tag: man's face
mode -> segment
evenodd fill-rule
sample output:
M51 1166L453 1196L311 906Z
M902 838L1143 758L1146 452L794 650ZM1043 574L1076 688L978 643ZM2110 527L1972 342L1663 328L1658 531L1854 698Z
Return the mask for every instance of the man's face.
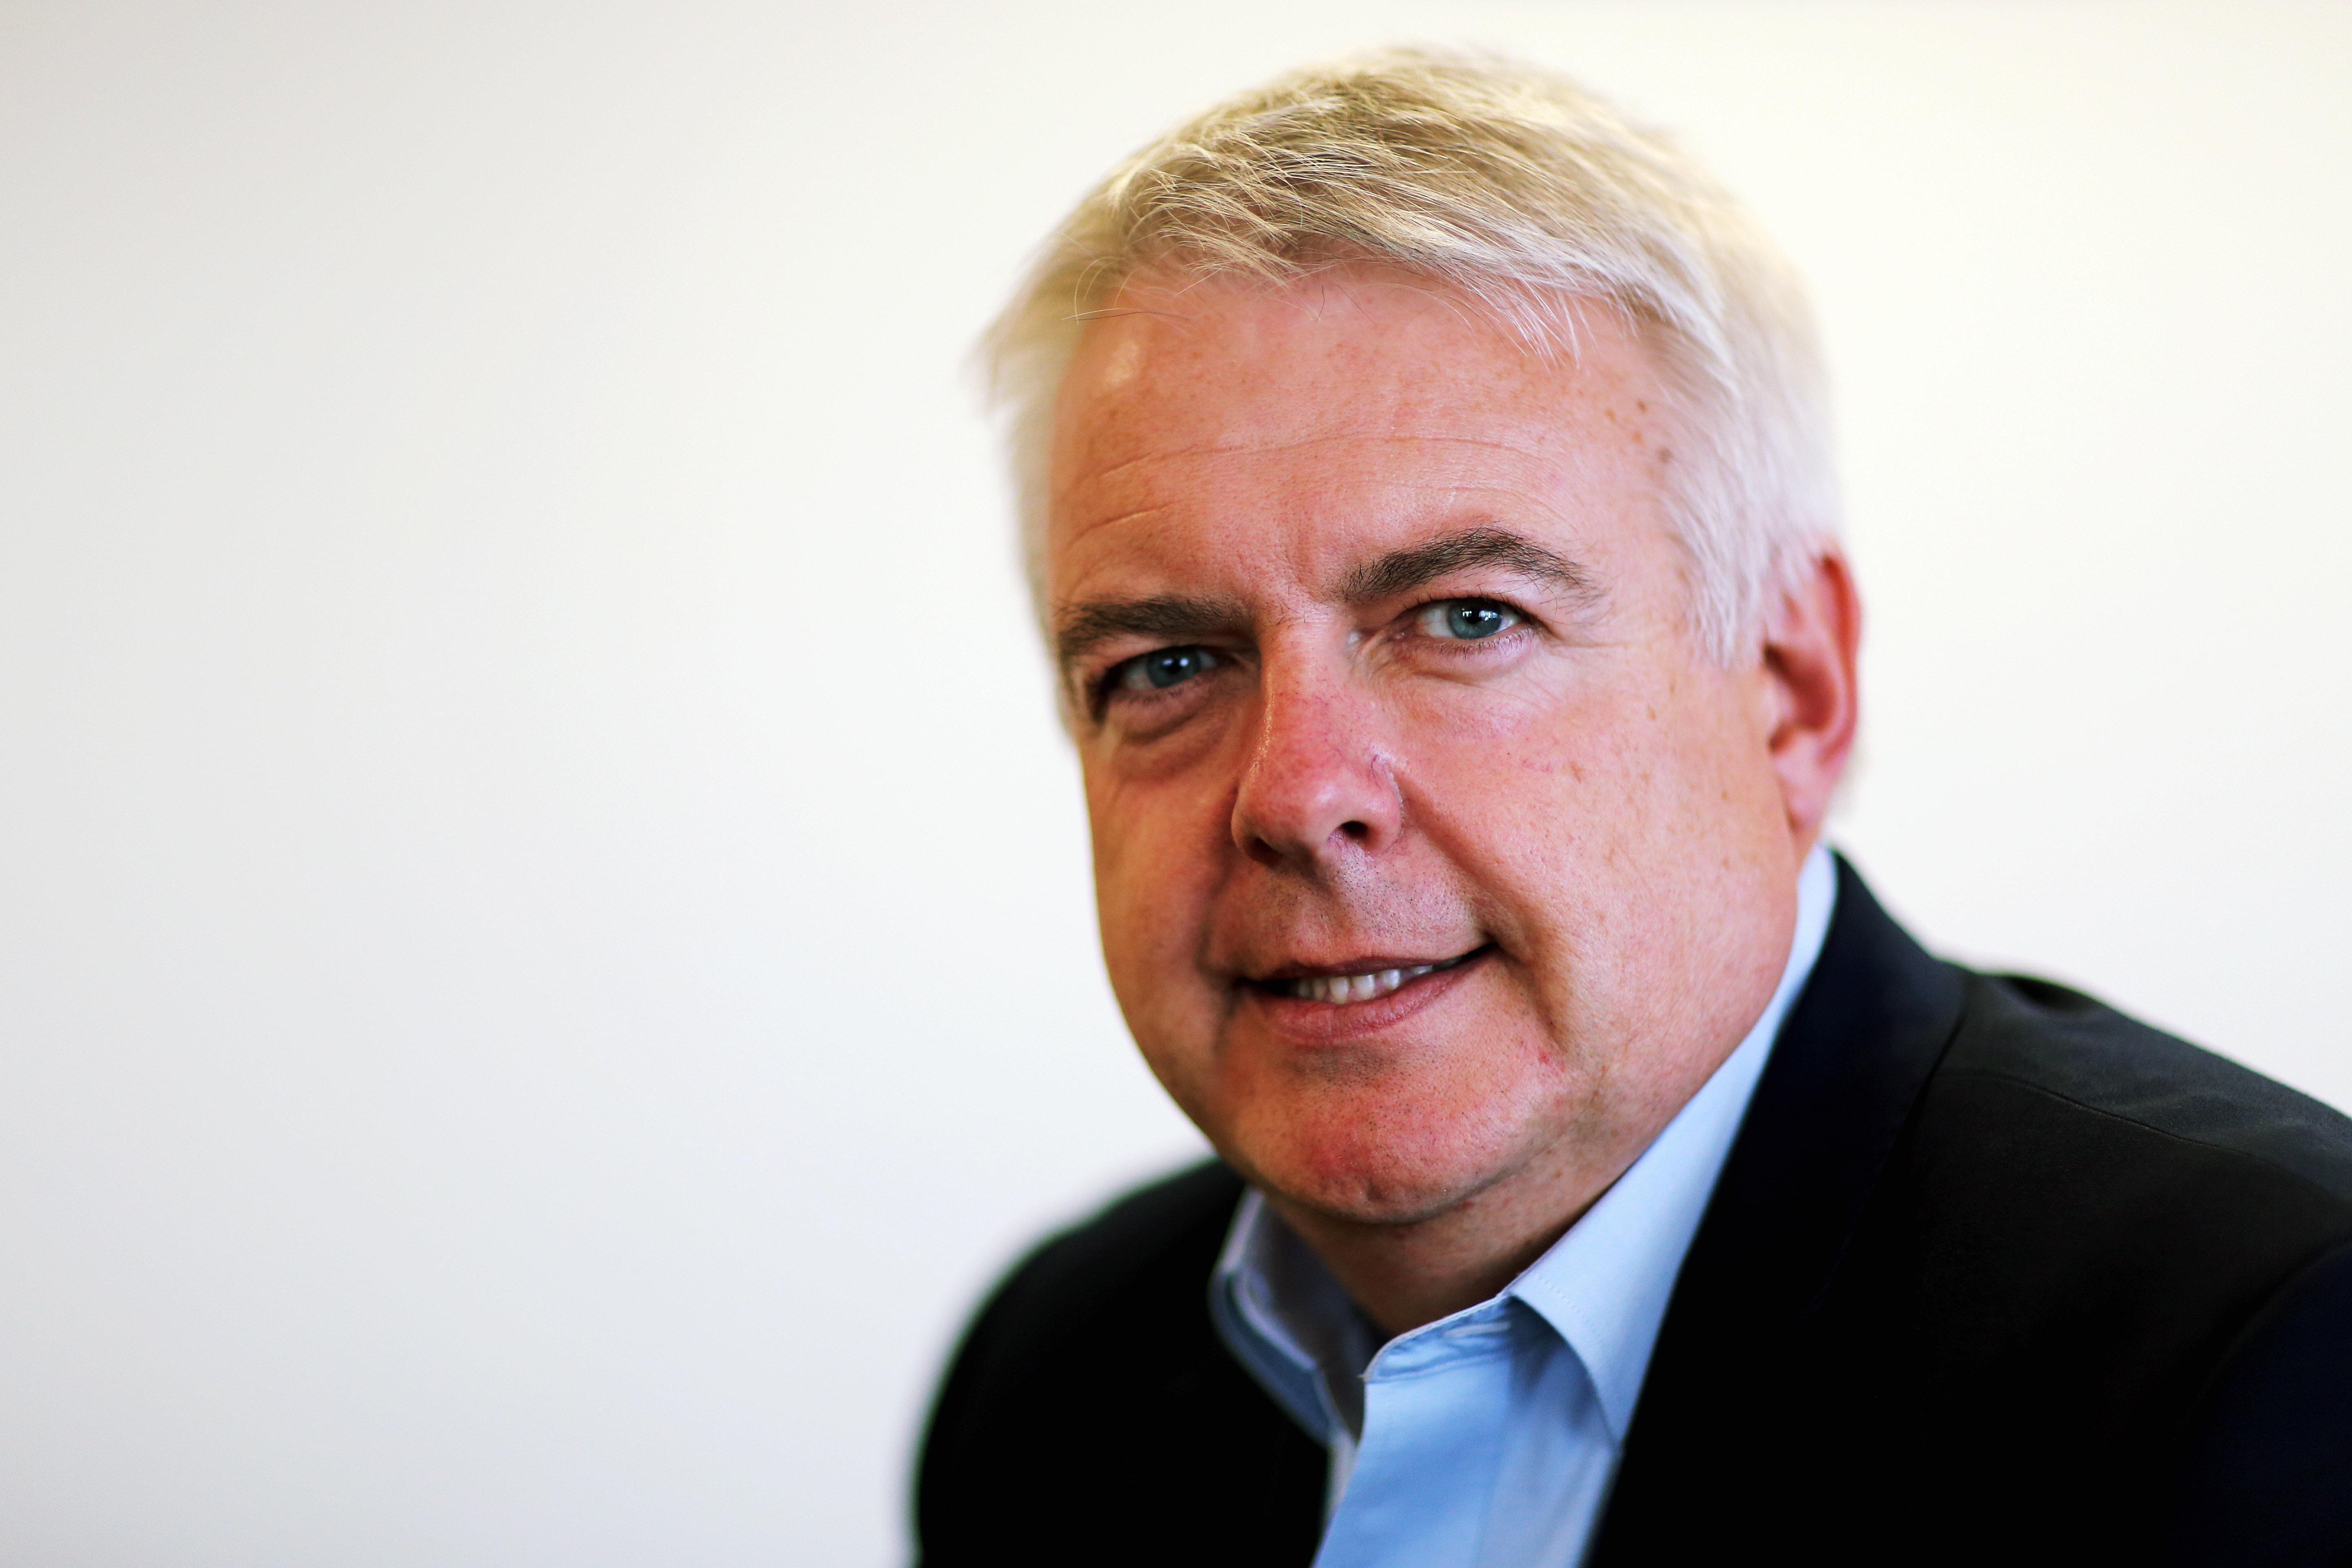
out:
M1090 324L1060 395L1051 477L1050 587L1089 803L1104 953L1125 1016L1155 1074L1225 1157L1285 1205L1352 1221L1414 1221L1591 1165L1608 1180L1657 1130L1759 1016L1786 959L1803 849L1769 753L1780 710L1767 660L1721 668L1690 632L1685 555L1668 531L1660 488L1681 439L1644 348L1601 310L1587 312L1574 364L1541 363L1445 297L1394 276L1358 270L1283 292L1228 284L1129 285L1115 312Z

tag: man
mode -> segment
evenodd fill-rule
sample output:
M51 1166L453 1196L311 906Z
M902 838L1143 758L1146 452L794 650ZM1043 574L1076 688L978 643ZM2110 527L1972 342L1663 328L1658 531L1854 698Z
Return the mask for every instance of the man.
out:
M1403 52L1291 77L1222 107L1139 154L1080 206L994 339L1014 399L1032 570L1087 786L1105 960L1138 1046L1220 1159L1139 1193L1032 1256L982 1311L939 1397L917 1503L925 1561L1462 1565L1728 1562L2352 1562L2352 1126L2327 1110L2052 984L1969 974L1923 954L1818 838L1856 728L1857 598L1838 547L1811 330L1787 270L1718 192L1671 151L1559 81L1496 62Z

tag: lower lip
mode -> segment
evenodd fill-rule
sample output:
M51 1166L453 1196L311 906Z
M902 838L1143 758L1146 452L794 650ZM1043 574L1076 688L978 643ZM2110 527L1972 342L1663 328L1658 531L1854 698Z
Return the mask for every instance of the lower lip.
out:
M1245 991L1246 1005L1253 1007L1279 1034L1299 1044L1320 1045L1341 1044L1362 1039L1404 1021L1444 996L1493 957L1491 947L1471 954L1451 967L1418 976L1389 994L1361 1002L1339 1004L1275 994L1253 988Z

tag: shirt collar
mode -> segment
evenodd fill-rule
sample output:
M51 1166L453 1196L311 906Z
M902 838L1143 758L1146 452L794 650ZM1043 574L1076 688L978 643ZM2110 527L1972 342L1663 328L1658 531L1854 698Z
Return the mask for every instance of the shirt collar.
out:
M1360 1372L1378 1342L1361 1312L1302 1238L1268 1207L1254 1187L1244 1194L1212 1279L1210 1310L1222 1337L1256 1379L1317 1440L1329 1443L1344 1418L1335 1406L1326 1373L1345 1376Z
M1614 1437L1622 1442L1675 1282L1785 1015L1810 976L1826 936L1835 900L1835 870L1828 849L1817 844L1800 871L1797 918L1789 957L1772 997L1746 1037L1638 1159L1561 1237L1500 1295L1517 1298L1548 1322L1585 1365ZM1340 1414L1331 1406L1330 1374L1352 1378L1374 1349L1364 1317L1313 1253L1253 1189L1243 1198L1211 1281L1210 1307L1223 1339L1264 1387L1318 1439L1332 1442Z
M1789 959L1770 1001L1746 1037L1644 1152L1564 1236L1505 1290L1538 1312L1574 1350L1595 1386L1614 1436L1622 1442L1673 1288L1785 1016L1809 977L1825 939L1835 898L1835 869L1826 848L1816 847L1800 874L1798 915Z

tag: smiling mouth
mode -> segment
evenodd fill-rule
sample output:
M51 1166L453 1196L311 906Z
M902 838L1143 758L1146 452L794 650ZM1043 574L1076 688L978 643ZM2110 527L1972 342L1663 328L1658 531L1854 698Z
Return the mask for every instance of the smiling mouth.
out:
M1256 988L1269 994L1339 1005L1360 1003L1387 995L1424 976L1457 968L1486 952L1493 944L1486 944L1450 960L1380 968L1351 973L1313 975L1254 982Z

